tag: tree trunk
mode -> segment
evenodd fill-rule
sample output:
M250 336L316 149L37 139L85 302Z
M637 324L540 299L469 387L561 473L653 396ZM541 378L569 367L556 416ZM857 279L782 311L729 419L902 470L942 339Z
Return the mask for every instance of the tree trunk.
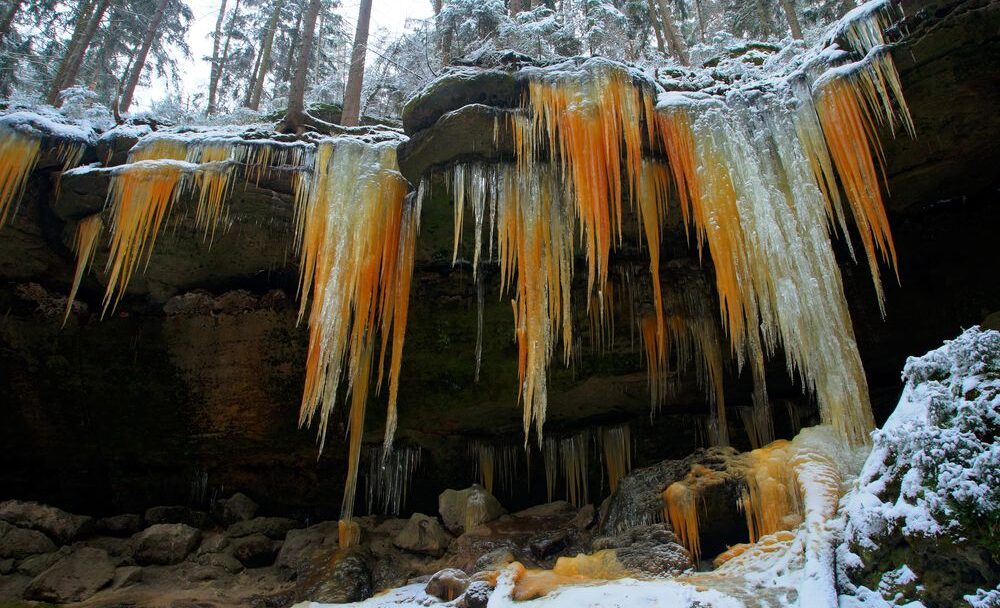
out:
M772 30L768 9L764 1L765 0L757 0L755 2L759 18L761 22L763 36L769 36Z
M216 108L219 84L226 65L234 29L239 15L240 4L240 0L236 0L229 22L229 26L226 31L226 35L219 59L218 68L214 77L214 81L210 83L210 93L209 106L207 114L215 113Z
M781 4L788 22L789 28L794 39L801 40L803 37L801 28L795 9L793 0L781 0Z
M704 11L702 4L702 0L695 0L695 5L699 26L699 39L701 43L705 43L706 27Z
M347 83L345 93L341 120L341 124L348 127L358 126L360 117L360 110L361 92L364 75L365 60L367 49L367 43L372 4L372 0L361 0L359 10L356 33L352 51Z
M217 87L220 75L221 67L220 55L222 34L225 18L227 4L227 0L221 0L221 3L214 32L210 73L208 104L206 110L206 115L210 115L214 113L215 109Z
M75 57L93 13L94 5L94 0L82 0L78 5L76 17L74 21L74 28L62 59L50 86L46 99L48 103L53 104L57 102L69 65Z
M82 66L85 55L111 3L110 0L99 0L96 7L79 42L73 50L73 56L67 56L63 61L69 66L64 69L62 65L59 70L63 75L61 81L53 84L53 90L50 94L50 103L58 106L61 102L59 95L60 91L73 85Z
M654 0L647 0L648 11L652 28L657 42L657 48L660 54L665 54L665 48L663 36L660 27Z
M688 65L688 58L685 46L673 22L672 15L666 0L659 0L659 4L664 35L670 47L671 54L683 65Z
M302 31L300 32L294 76L290 86L286 116L284 120L284 126L286 130L301 130L305 122L306 116L304 104L304 96L312 50L312 45L317 17L322 5L321 0L310 0L302 25Z
M134 94L151 47L159 34L159 27L162 20L163 14L171 0L159 0L155 12L150 21L146 30L128 80L126 84L119 108L119 112L127 112L133 100Z
M23 0L14 0L11 4L9 10L4 13L0 19L0 39L4 38L9 32L12 26L14 18L19 10Z
M441 45L440 49L442 65L449 66L451 59L451 50L453 38L453 33L451 27L447 24L443 23L440 14L443 9L443 0L432 0L432 4L436 19L436 24L438 29L441 33Z

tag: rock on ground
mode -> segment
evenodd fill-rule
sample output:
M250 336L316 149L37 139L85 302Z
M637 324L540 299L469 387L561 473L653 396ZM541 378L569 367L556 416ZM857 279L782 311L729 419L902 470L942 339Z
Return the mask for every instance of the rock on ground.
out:
M451 535L443 528L436 518L420 513L415 513L407 522L405 526L394 539L395 546L410 552L427 554L438 557L444 554L452 539Z
M75 602L87 599L112 581L115 575L115 565L106 553L99 549L85 547L78 550L69 556L61 560L37 576L28 586L24 593L26 599L59 603Z
M213 528L214 524L210 516L206 512L194 510L183 506L158 506L146 510L144 517L146 522L151 525L162 524L183 524L203 530Z
M0 558L23 559L33 555L54 552L57 548L50 538L41 532L35 530L25 529L0 521Z
M233 538L245 537L255 534L262 534L274 540L283 540L290 530L301 528L303 524L292 519L279 517L258 517L253 519L238 522L229 527L225 532L226 536Z
M489 493L481 486L475 484L463 490L446 490L439 495L439 512L446 528L454 534L460 534L468 531L467 526L471 528L495 520L506 512L498 500Z
M134 537L134 560L141 565L169 565L181 562L197 547L201 539L201 531L185 524L156 524L148 528Z
M4 521L19 527L37 530L44 533L60 544L68 544L88 532L93 523L92 518L78 515L74 515L57 508L33 502L10 500L0 503L0 521Z
M240 538L234 541L232 547L232 554L240 563L249 568L256 568L270 565L274 562L279 543L262 534L255 534Z
M453 568L447 568L434 574L427 583L424 591L428 594L444 601L451 601L462 595L466 590L470 583L469 577L461 570Z

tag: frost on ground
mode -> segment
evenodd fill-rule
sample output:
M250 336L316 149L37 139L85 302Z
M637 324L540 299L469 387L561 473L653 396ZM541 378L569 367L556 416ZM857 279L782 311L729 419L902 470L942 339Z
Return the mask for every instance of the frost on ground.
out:
M875 437L873 450L862 470L857 489L844 498L845 539L838 551L841 585L855 597L841 602L847 606L895 606L917 601L932 605L1000 606L998 558L1000 554L1000 443L996 440L1000 422L1000 333L973 327L935 351L908 360L903 373L905 387L898 407Z

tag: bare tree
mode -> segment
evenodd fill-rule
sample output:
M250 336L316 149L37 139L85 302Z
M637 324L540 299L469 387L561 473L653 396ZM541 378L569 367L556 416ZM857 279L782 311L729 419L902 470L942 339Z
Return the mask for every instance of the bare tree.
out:
M250 93L247 104L250 109L258 110L262 96L264 81L269 69L274 38L281 12L284 4L284 0L276 0L264 36L261 51L257 59L257 67L254 72Z
M348 127L358 126L360 117L361 90L364 76L365 60L372 4L372 0L361 0L356 32L352 50L351 60L345 92L341 120L341 124Z
M213 36L213 45L211 61L208 104L206 111L206 115L214 114L217 85L220 77L221 66L222 62L220 58L221 44L227 5L227 0L221 0L219 11Z
M151 47L160 33L160 26L165 11L171 0L159 0L154 14L150 20L145 32L133 65L125 85L123 95L118 106L119 112L127 112L133 100L134 94Z

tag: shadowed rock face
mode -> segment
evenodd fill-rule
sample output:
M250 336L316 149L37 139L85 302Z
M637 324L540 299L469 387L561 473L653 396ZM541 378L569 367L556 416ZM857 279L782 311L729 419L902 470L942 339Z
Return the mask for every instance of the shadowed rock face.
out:
M342 408L337 409L325 452L317 459L313 431L296 429L308 329L296 323L297 258L293 250L291 175L279 172L257 183L238 184L231 199L231 226L208 243L183 212L193 204L183 200L174 215L177 225L161 235L147 270L136 277L118 311L99 320L106 250L101 250L77 297L82 303L63 330L59 325L74 261L69 248L76 219L103 208L108 182L95 173L63 179L55 197L55 163L42 163L32 178L16 217L0 232L0 393L6 396L0 410L0 498L36 499L93 515L142 510L155 504L190 504L204 509L214 492L246 491L268 512L330 517L339 507L345 469ZM887 279L887 318L880 319L866 270L840 251L846 290L879 418L897 401L901 363L909 353L922 352L1000 308L1000 283L984 275L996 260L995 232L1000 216L995 200L1000 91L996 84L1000 12L994 2L970 1L907 3L908 39L894 53L919 137L885 138L890 218L899 254L901 287ZM423 463L412 484L407 511L435 512L438 491L472 482L466 440L472 437L522 441L511 311L493 270L486 268L482 374L475 384L476 290L468 263L451 268L452 206L439 182L424 203L400 393L399 442L424 447ZM644 369L623 322L612 350L602 356L591 352L585 307L576 306L583 356L573 370L555 366L550 379L549 434L632 419L636 467L686 455L698 446L697 420L708 412L693 378L685 378L680 391L650 423ZM522 87L505 69L462 68L458 75L433 84L407 107L403 123L412 140L400 151L400 166L416 182L427 168L469 158L499 159L510 153L503 132L494 146L494 122L519 101ZM544 472L535 449L530 484L498 499L511 511L545 500ZM789 382L780 355L768 370L772 398L802 398ZM726 383L731 405L749 404L749 383L731 374ZM369 405L368 440L380 439L384 394ZM131 142L121 141L87 153L92 161L110 151L120 161ZM691 256L682 238L664 245L669 259ZM790 422L777 410L777 435L788 435ZM634 256L641 270L646 255L626 248L622 258ZM747 443L734 419L731 432L741 448ZM591 488L601 488L601 473L592 466Z

